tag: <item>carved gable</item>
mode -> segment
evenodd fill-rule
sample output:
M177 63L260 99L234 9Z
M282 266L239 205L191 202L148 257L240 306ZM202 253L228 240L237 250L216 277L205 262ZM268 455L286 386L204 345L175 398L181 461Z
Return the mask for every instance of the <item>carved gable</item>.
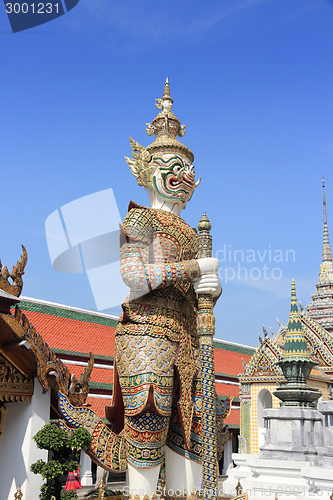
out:
M27 378L20 372L8 361L4 357L0 355L0 403L11 402L30 402L33 394L34 388L33 380Z

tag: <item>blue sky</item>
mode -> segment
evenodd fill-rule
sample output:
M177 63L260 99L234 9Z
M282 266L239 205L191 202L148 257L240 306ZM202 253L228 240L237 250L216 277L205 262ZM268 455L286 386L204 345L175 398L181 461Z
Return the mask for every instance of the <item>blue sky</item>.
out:
M81 0L71 12L45 25L15 34L11 32L4 7L0 6L0 68L1 74L0 117L1 145L0 149L1 191L0 203L2 223L0 253L2 262L11 268L19 256L21 242L27 247L29 259L24 280L24 295L90 309L96 308L86 275L58 273L52 269L45 238L44 221L53 211L77 198L112 187L123 218L130 199L146 205L146 193L136 182L123 158L130 155L129 135L145 146L151 142L144 128L156 116L155 99L161 96L165 77L169 77L176 116L187 125L187 132L182 141L194 152L197 175L202 175L202 182L182 216L194 227L205 210L212 223L214 254L220 258L223 294L216 307L216 334L218 338L256 346L263 323L277 331L276 317L284 324L288 319L291 279L295 278L298 298L306 305L315 289L321 257L322 231L322 175L326 178L328 223L333 235L332 115L333 107L333 2L329 0L229 0L156 2L151 0ZM253 262L245 262L250 254Z

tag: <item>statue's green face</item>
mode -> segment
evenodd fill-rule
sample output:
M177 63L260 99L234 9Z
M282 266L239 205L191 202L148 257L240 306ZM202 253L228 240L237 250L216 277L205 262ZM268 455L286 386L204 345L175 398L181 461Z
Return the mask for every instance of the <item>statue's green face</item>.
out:
M194 166L187 163L185 159L178 155L173 155L163 155L163 157L154 157L154 162L157 166L153 175L153 182L154 190L164 199L177 199L183 202L184 206L191 199L195 186L196 188Z

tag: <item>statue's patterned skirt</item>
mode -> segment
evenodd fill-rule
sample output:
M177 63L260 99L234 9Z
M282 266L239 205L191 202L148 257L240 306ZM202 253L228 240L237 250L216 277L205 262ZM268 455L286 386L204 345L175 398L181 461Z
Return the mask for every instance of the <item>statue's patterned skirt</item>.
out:
M127 444L127 458L130 464L140 467L152 467L160 465L163 460L165 444L179 454L201 463L200 393L199 369L193 381L192 394L192 400L194 404L190 446L186 449L177 403L179 399L180 389L178 378L175 373L179 344L164 337L157 337L125 334L116 336L116 348L115 353L117 370L121 389L125 412L125 433ZM192 352L199 367L199 354L196 348Z

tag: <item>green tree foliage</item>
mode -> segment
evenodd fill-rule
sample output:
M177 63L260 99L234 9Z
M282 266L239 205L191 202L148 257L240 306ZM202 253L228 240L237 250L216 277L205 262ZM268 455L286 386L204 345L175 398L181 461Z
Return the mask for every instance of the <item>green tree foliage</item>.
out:
M68 472L75 472L79 466L77 457L81 449L89 449L91 442L91 438L88 432L82 428L76 429L69 433L64 430L59 428L55 423L49 423L44 426L33 438L38 448L47 450L52 453L52 459L47 463L42 460L39 460L31 465L31 471L36 474L40 474L47 482L41 486L39 500L51 500L52 496L57 500L75 500L77 496L75 491L62 491L60 480L62 476L68 474Z

